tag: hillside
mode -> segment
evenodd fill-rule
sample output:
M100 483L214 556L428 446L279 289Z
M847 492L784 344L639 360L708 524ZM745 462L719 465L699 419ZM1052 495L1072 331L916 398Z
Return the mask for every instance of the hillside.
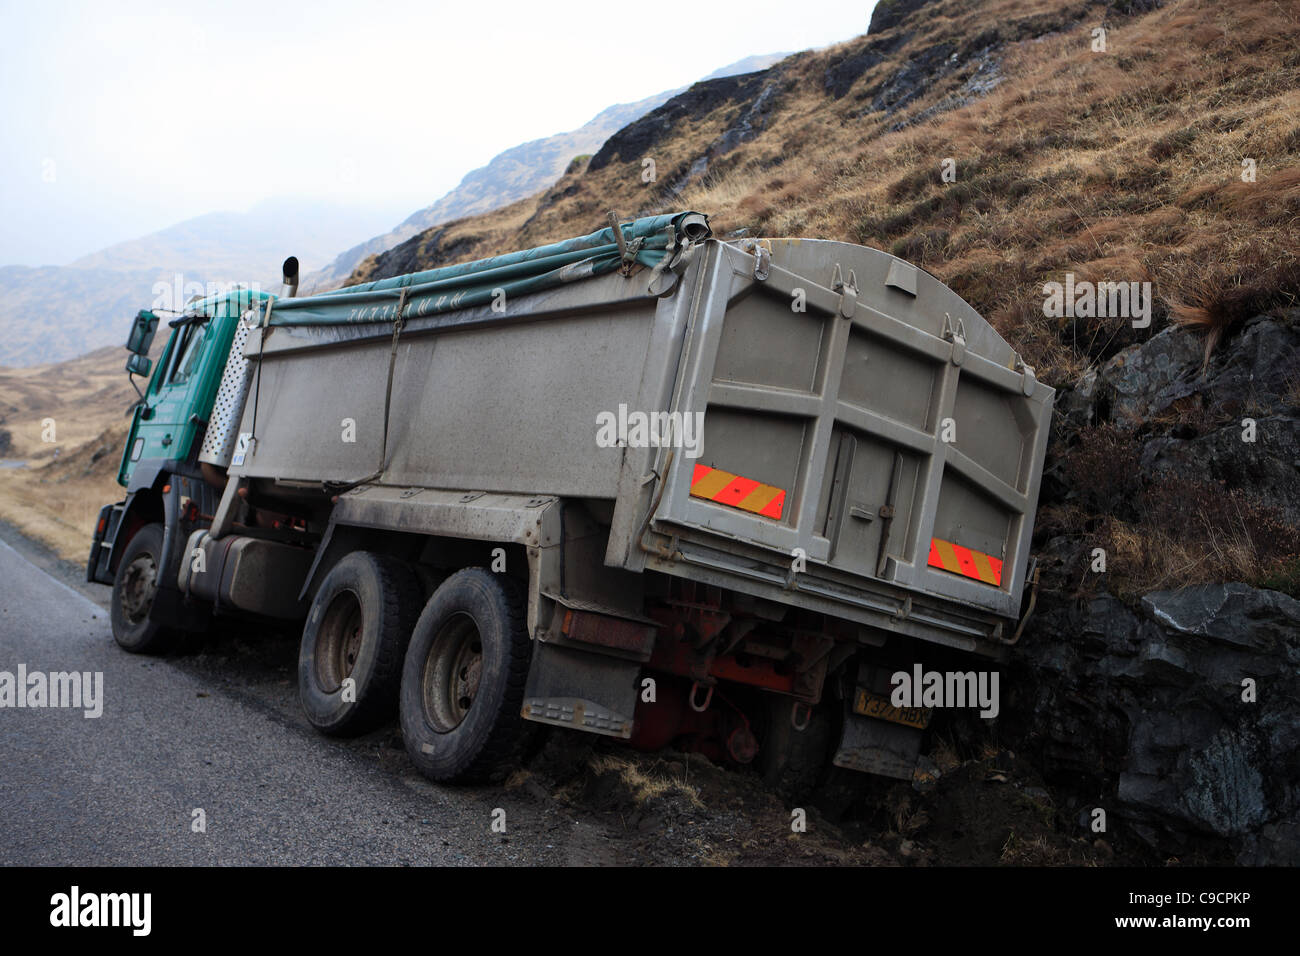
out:
M68 560L82 561L100 505L118 498L120 489L115 480L130 420L125 413L135 398L123 369L126 353L120 346L99 349L73 360L53 365L0 369L0 462L10 466L0 468L0 520L18 526ZM160 335L154 349L155 362L163 346Z
M488 164L467 173L457 187L427 207L417 211L391 230L345 250L319 271L303 277L303 291L323 291L342 285L359 263L369 256L380 254L435 225L468 216L482 214L527 197L551 185L576 157L592 155L611 135L685 90L683 88L662 92L633 103L611 105L581 127L511 147L494 157ZM785 54L754 55L714 71L705 80L761 70L780 60Z

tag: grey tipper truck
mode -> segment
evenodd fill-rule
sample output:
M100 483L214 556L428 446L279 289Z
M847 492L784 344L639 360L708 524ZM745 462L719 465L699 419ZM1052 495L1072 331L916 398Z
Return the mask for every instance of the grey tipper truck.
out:
M876 249L807 239L715 240L703 214L682 213L635 220L550 246L296 298L296 261L286 263L287 296L237 291L191 303L180 317L139 404L119 475L127 498L101 510L87 577L114 585L113 633L127 650L152 653L219 616L280 621L302 629L298 679L307 718L325 734L360 734L399 714L407 751L419 770L437 781L493 779L511 768L538 723L622 738L642 750L674 745L761 767L772 781L809 780L830 765L909 779L931 709L894 699L890 675L938 660L993 669L1032 609L1030 541L1054 393L967 303L928 273ZM129 343L131 372L147 375L155 315L141 312Z

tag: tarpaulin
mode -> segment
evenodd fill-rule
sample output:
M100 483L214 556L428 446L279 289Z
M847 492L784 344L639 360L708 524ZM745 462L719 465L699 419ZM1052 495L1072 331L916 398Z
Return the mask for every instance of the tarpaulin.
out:
M370 282L315 296L276 299L270 321L271 326L313 326L394 321L405 292L403 316L412 318L491 303L500 296L513 297L612 272L622 265L622 256L612 226L588 235L490 258ZM707 216L692 211L637 219L619 226L631 256L637 264L653 268L680 242L708 239Z

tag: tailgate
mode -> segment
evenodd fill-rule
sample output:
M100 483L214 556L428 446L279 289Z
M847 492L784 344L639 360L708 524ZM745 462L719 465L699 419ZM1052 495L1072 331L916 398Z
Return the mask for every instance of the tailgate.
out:
M1011 618L1018 614L1054 394L972 308L930 274L875 249L819 240L747 240L741 243L709 243L675 402L678 411L704 411L702 452L697 459L675 452L653 523L656 531L717 546L728 539L760 548L774 561L806 558L808 570L879 591L881 584Z

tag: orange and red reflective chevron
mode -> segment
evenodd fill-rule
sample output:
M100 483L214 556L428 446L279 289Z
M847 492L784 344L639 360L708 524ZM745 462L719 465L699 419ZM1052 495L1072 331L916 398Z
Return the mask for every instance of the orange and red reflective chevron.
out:
M690 491L691 496L712 501L778 520L782 515L785 493L783 489L771 486L718 469L695 464Z
M1000 586L1003 562L998 558L933 537L927 565L968 577L996 586Z

